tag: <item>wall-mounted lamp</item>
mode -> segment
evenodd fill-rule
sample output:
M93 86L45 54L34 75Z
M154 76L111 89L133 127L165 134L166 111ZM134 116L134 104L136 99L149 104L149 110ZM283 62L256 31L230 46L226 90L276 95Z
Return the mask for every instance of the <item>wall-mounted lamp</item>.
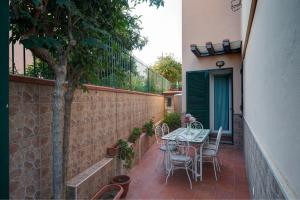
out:
M217 66L220 68L225 65L225 62L223 61L217 61L216 63L216 67Z

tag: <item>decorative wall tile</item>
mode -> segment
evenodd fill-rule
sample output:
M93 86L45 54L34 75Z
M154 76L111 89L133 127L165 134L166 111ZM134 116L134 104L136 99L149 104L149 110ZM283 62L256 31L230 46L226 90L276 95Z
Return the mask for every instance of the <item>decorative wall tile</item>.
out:
M252 133L245 120L244 121L244 149L246 165L246 171L249 183L249 189L252 199L286 199L281 188L280 187L266 159L262 153Z
M145 122L153 117L157 121L163 118L164 114L164 100L163 96L157 96L129 93L119 93L121 92L90 90L88 93L81 90L76 90L72 107L68 171L67 177L70 179L104 158L106 153L106 148L116 143L119 138L127 139L133 127L142 127ZM10 151L10 198L51 198L52 184L52 161L51 154L52 150L51 133L53 86L31 84L11 81L10 86L9 103ZM111 177L106 177L106 181Z

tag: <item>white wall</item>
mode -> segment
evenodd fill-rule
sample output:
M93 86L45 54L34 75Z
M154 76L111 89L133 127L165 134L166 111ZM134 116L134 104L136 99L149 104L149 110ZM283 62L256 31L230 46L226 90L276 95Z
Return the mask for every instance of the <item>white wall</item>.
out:
M296 198L300 198L300 0L258 0L245 58L244 63L244 106L245 110L244 117L265 156L272 168L278 181L285 189L289 197Z
M242 0L241 18L241 33L242 41L245 41L247 28L248 24L249 17L251 8L251 4L253 0ZM244 46L244 43L243 44Z

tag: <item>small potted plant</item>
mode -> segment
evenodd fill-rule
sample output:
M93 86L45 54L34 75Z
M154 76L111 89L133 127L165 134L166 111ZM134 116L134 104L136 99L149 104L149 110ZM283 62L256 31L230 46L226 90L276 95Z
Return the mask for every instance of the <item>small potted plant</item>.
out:
M111 147L108 147L107 150L107 156L109 157L113 157L117 156L118 152L118 147L119 146L115 145Z
M120 139L117 144L118 148L119 148L118 155L119 159L125 161L124 167L128 169L131 168L133 159L134 157L134 152L132 147L128 145L128 142L122 139Z
M131 168L133 159L134 157L134 152L132 147L128 145L128 142L122 139L120 139L117 144L119 148L119 152L118 155L121 160L125 161L124 167L128 169ZM115 176L112 181L112 183L118 184L122 186L124 190L123 194L122 194L121 198L125 198L127 194L129 187L130 182L131 180L129 176L125 175L118 175L120 176Z
M146 134L146 135L151 137L153 134L153 129L154 123L152 119L150 120L144 124L143 129Z
M105 199L110 199L116 200L120 199L124 191L123 187L121 185L115 184L108 184L110 185L106 185L99 190L92 198L92 200Z
M138 128L135 127L132 131L132 132L129 137L128 140L129 142L134 143L135 143L137 139L138 139L141 134L141 130L142 129Z

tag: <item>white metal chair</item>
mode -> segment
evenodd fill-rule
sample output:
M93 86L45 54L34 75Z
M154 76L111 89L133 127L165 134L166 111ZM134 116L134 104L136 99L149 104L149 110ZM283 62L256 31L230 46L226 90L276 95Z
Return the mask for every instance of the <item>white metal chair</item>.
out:
M168 174L166 178L166 184L165 182L166 185L171 174L173 175L174 170L181 169L185 169L189 180L190 185L190 189L192 189L192 184L191 179L189 173L189 171L193 171L191 172L194 173L194 168L193 159L189 154L191 151L191 149L194 150L189 144L188 142L184 141L184 139L179 136L177 136L176 141L176 147L177 151L172 151L172 149L168 148L172 145L167 145L167 152L169 156L169 161L170 167L168 170Z
M162 150L163 154L163 160L165 164L165 169L167 169L168 163L168 157L166 157L167 147L166 143L165 141L161 139L164 135L164 133L161 127L160 126L156 126L155 129L155 133L156 143L160 146L159 148L161 152ZM176 150L176 146L174 145L170 145L170 147L169 147L172 151ZM156 161L156 165L157 165L159 157L158 157Z
M213 148L206 148L204 147L202 151L202 157L205 159L212 159L210 160L203 160L203 162L211 162L213 163L215 178L217 181L217 170L220 171L220 167L217 154L218 154L218 150L220 141L221 140L222 132L222 127L220 127L218 133L216 141L214 145L215 146L210 146ZM197 162L201 162L200 159L202 159L200 155L197 160L199 161Z
M203 129L203 126L201 122L197 121L196 121L192 123L191 126L192 129Z
M164 135L169 134L169 128L167 124L165 123L163 123L161 127L164 134Z

